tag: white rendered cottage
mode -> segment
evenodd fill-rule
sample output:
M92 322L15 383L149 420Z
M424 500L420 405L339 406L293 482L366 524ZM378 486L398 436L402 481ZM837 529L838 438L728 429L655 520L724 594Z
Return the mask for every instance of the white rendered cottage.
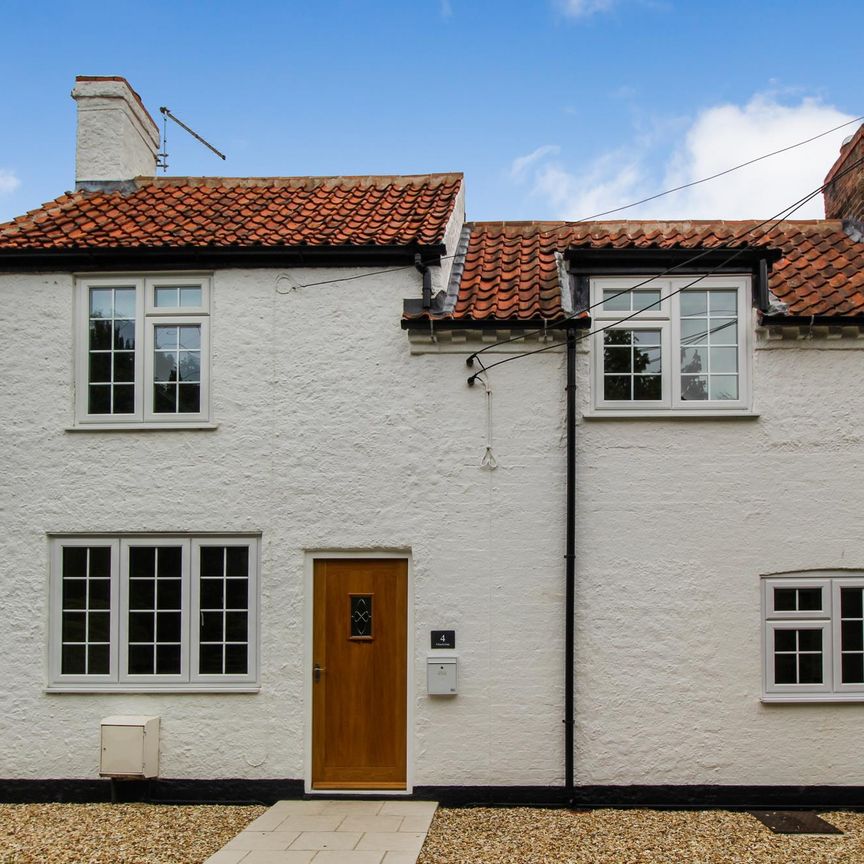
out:
M864 282L863 133L860 129L832 170L827 220L759 222L465 223L463 177L156 178L157 128L138 97L122 78L78 78L77 190L0 227L3 600L0 798L93 798L108 794L100 774L100 722L107 717L159 717L157 798L263 798L321 792L412 794L446 799L663 803L855 801L864 787L857 732L864 718L864 540L861 536Z

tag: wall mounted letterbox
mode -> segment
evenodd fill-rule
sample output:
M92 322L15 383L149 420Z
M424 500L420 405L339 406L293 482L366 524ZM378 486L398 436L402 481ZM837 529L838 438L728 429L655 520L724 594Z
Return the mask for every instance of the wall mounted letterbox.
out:
M433 658L429 657L427 661L427 692L431 695L453 695L457 693L457 657Z

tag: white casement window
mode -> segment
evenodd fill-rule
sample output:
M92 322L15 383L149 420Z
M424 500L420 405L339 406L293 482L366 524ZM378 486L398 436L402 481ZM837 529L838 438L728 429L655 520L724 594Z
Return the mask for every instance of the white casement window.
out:
M749 410L749 319L750 277L690 276L671 278L592 278L591 284L592 334L593 405L598 414L646 414L745 411Z
M864 575L856 576L838 572L763 578L764 640L764 701L864 701Z
M76 384L76 420L80 424L169 426L205 422L209 419L209 332L210 280L207 276L178 274L161 277L103 277L77 279L78 333Z
M185 536L75 537L52 538L51 587L52 630L50 687L61 689L246 689L257 680L257 537L193 537Z

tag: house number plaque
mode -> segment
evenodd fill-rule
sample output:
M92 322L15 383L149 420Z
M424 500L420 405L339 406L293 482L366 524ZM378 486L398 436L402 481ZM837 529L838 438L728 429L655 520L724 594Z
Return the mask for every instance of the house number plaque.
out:
M431 630L431 649L455 649L455 630Z

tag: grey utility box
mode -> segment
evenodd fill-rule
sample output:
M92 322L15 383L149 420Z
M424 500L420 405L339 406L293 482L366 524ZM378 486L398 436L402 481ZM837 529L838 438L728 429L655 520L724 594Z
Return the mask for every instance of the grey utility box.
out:
M158 776L159 762L159 738L160 722L159 717L134 715L136 716L113 716L105 718L101 721L101 747L100 776L120 778L150 778Z
M453 695L457 693L457 657L428 657L427 662L427 692L431 695Z

